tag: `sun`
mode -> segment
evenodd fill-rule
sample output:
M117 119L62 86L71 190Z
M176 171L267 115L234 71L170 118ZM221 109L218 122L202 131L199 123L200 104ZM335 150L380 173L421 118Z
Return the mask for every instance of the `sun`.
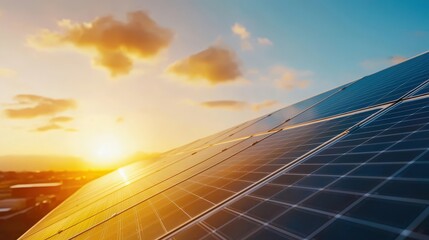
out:
M100 164L101 163L108 164L120 161L125 155L125 149L124 145L119 138L112 136L104 136L102 137L98 137L93 143L91 155L91 159L96 162Z

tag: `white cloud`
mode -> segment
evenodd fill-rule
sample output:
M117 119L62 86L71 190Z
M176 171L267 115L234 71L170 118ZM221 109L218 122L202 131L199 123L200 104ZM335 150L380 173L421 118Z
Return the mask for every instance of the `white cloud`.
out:
M236 35L241 39L241 49L246 51L253 50L253 46L251 42L250 36L251 36L250 32L242 25L238 23L235 23L231 28L232 32Z
M248 39L250 36L250 32L242 25L238 23L235 23L231 28L232 32L238 36L242 39Z

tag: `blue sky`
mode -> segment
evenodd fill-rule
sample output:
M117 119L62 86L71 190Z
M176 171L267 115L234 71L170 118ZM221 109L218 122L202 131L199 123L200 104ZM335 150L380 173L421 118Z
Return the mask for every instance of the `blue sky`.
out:
M55 1L51 0L25 1L1 0L0 5L0 34L2 38L0 48L0 101L3 112L12 107L19 94L35 95L47 99L69 99L75 101L77 107L55 112L55 116L66 115L70 118L67 127L52 126L52 115L14 119L6 117L0 120L0 134L12 136L14 140L0 142L0 155L21 154L65 154L90 157L93 145L110 145L98 139L106 139L105 135L121 140L123 156L138 151L163 151L256 117L385 68L429 49L429 1L258 1L254 0L178 1ZM100 57L103 38L84 46L71 37L73 29L109 15L118 22L125 23L127 14L140 10L156 23L156 30L163 34L165 42L149 58L130 53L129 60L135 65L112 78L112 69L96 60ZM223 77L215 79L200 73L191 73L185 63L190 57L218 53L223 49L236 59L231 59L232 69L218 69L218 74L229 73L230 79ZM43 36L44 30L57 38L55 44L36 47L31 39ZM67 18L69 28L57 24ZM242 35L233 31L233 26L239 26ZM48 147L59 142L63 144L56 149ZM47 122L51 123L51 128L42 128ZM176 71L170 71L175 63ZM238 69L240 74L230 72Z

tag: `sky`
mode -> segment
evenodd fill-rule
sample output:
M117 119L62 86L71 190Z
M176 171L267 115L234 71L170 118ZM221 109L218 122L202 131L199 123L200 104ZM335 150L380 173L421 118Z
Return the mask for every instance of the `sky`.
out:
M0 136L0 156L14 157L31 156L70 156L84 159L101 165L140 152L162 152L270 112L403 61L429 49L429 1L404 1L294 1L218 0L98 1L88 0L62 1L54 0L24 1L0 0Z

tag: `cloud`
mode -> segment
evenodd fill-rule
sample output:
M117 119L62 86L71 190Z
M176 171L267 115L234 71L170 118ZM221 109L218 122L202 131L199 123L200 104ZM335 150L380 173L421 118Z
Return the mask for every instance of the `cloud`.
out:
M402 56L391 56L390 58L390 62L393 64L398 64L405 61L406 59L407 61L407 58Z
M306 88L310 85L310 81L309 78L313 75L312 72L308 71L301 71L281 66L277 66L270 69L272 70L270 71L272 75L275 80L275 85L279 88L288 90L292 90L298 88L302 89Z
M16 76L16 72L14 70L6 68L0 68L0 77L14 77Z
M272 107L278 104L278 102L274 100L266 100L262 102L258 103L251 103L243 101L229 100L219 100L215 101L207 101L198 103L198 106L199 105L206 108L217 109L223 109L236 111L247 110L259 111L263 109Z
M16 119L29 119L44 116L51 116L56 114L62 112L70 110L75 109L77 105L75 101L71 99L57 99L51 98L35 95L25 94L17 95L13 98L16 102L17 107L10 108L4 110L5 115L9 118Z
M406 60L407 60L407 58L402 56L396 55L386 58L382 59L368 59L361 62L361 66L366 69L371 70L375 70L382 69L388 67L392 65L398 64Z
M209 48L178 61L170 66L167 70L169 72L184 78L189 81L192 82L203 80L207 81L213 85L230 82L237 80L242 76L240 65L234 52L226 47L218 46L211 46Z
M238 23L236 23L231 27L231 31L241 39L241 49L244 50L252 50L253 48L253 47L250 41L251 41L250 36L251 35L246 28L242 25Z
M272 46L273 44L271 40L267 38L261 37L257 38L258 45L259 44L265 46Z
M274 100L265 100L265 101L258 103L252 104L252 106L251 106L254 111L259 111L266 108L270 108L279 104L279 102Z
M37 128L32 131L35 132L45 132L55 130L62 130L68 132L77 132L77 129L71 128L67 128L57 124L48 124Z
M239 37L241 41L241 49L246 51L253 50L253 46L252 43L256 43L263 46L272 46L273 44L271 40L265 37L259 37L255 39L251 38L251 33L242 24L236 23L232 26L231 25L231 30L233 34Z
M248 102L229 100L219 100L217 101L210 101L202 102L199 104L203 107L208 108L218 108L232 110L242 110L248 107Z
M50 120L51 123L53 124L57 123L61 123L70 122L74 120L72 117L62 116L58 117L55 117L51 119Z
M42 126L35 129L34 131L39 132L44 132L54 130L58 130L63 129L60 125L54 124L48 124L43 126Z
M238 36L242 39L248 39L250 36L250 34L244 26L238 23L235 23L231 28L232 32Z
M104 16L96 19L89 23L74 23L69 20L63 20L58 23L63 32L55 32L48 30L42 30L39 34L31 36L27 39L30 46L37 48L44 48L60 46L67 44L73 45L79 49L95 51L95 55L93 59L94 64L106 68L110 73L112 77L128 74L133 69L134 58L143 59L149 59L158 55L160 51L166 48L170 45L173 35L172 31L160 26L143 11L137 11L128 13L126 22L117 21L113 16Z
M43 132L55 130L63 130L69 132L73 132L77 131L76 129L72 128L68 128L62 125L63 123L67 123L72 121L75 120L71 117L63 116L58 116L60 117L55 117L51 118L47 124L37 128L32 131L39 132Z

